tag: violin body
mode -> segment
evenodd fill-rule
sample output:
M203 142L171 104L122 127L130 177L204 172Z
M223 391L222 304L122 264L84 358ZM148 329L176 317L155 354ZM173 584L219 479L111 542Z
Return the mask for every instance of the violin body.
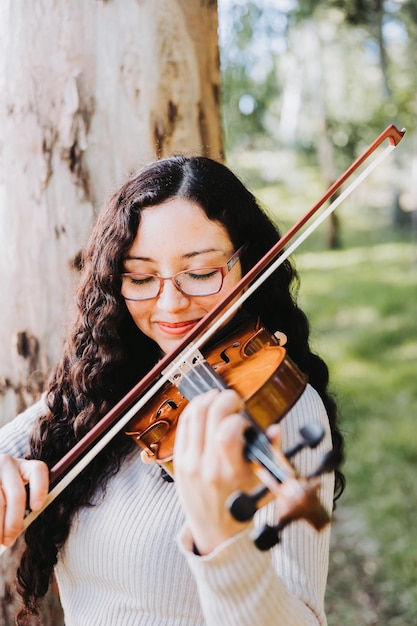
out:
M224 381L224 385L233 389L241 395L245 402L245 406L257 425L263 429L273 423L280 421L296 402L306 387L307 381L296 365L290 360L276 335L271 334L257 322L251 321L237 331L214 345L205 355L205 359L215 373ZM173 475L172 461L176 428L179 417L188 402L176 385L169 382L164 385L159 394L144 406L128 425L125 431L151 457Z

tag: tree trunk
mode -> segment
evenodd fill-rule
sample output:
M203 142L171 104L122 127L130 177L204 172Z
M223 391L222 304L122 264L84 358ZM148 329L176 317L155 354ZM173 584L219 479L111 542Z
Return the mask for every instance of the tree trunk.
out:
M221 158L223 153L219 109L219 73L217 27L217 2L212 0L38 0L3 0L0 9L0 236L0 265L2 304L0 311L0 424L6 422L40 396L51 365L60 357L68 312L72 305L81 249L91 229L97 209L107 195L132 171L154 158L180 152L200 154ZM0 561L4 624L11 623L15 604L10 588L15 554L10 550ZM56 617L51 623L46 616L42 624L60 624Z
M312 34L315 40L317 55L314 60L315 64L317 84L316 92L317 96L317 125L319 132L316 147L318 161L323 177L325 188L329 188L337 180L335 163L334 146L329 133L328 124L328 118L326 106L325 79L324 81L325 72L323 58L323 44L319 30L313 19L310 23ZM338 249L341 245L340 222L338 216L335 211L330 214L327 241L329 249ZM330 198L330 202L335 201L340 192L337 192L334 196Z
M219 75L217 33L217 4L211 0L190 3L186 0L125 0L99 1L41 0L29 4L23 0L3 0L0 16L0 45L2 49L0 72L1 94L0 125L2 138L0 186L0 260L2 292L5 296L0 312L0 330L3 349L0 355L0 423L5 422L39 395L49 366L59 357L67 310L71 301L81 247L90 231L97 208L114 187L131 171L153 158L176 152L197 153L222 158L219 106Z

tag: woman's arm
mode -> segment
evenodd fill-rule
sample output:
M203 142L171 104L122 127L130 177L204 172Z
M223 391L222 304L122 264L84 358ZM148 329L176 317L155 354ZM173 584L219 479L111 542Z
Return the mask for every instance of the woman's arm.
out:
M182 468L179 491L187 516L187 527L181 539L181 545L197 582L202 606L208 626L227 626L231 623L248 624L256 623L261 626L284 625L322 625L326 623L323 604L327 573L330 529L318 533L304 521L295 522L283 531L280 544L268 552L261 552L255 547L251 538L251 527L245 527L237 534L232 533L204 556L195 556L192 552L192 543L196 541L195 532L203 532L195 521L191 501L196 499L197 487L189 481L184 491ZM297 465L302 475L311 471L318 465L322 453L330 447L330 437L327 416L320 398L310 386L298 403L282 422L283 446L284 450L297 441L299 428L310 421L323 423L327 434L324 442L315 450L303 451L297 458ZM327 509L331 511L333 492L333 474L322 477L321 499ZM255 523L274 522L273 503L257 513ZM206 510L207 526L213 520ZM202 481L200 493L204 494L206 487ZM217 408L211 399L212 412ZM203 521L205 513L199 513ZM178 489L178 479L176 470L176 481ZM200 457L204 458L200 448Z

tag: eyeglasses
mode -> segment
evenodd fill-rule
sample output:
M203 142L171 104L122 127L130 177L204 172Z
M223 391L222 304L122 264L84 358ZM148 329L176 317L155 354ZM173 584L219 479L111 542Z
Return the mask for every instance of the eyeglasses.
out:
M163 288L165 281L171 280L177 289L186 296L208 296L218 293L222 288L225 276L235 265L246 247L246 243L237 250L223 266L198 268L190 270L186 270L169 277L163 277L153 274L125 273L121 274L122 281L121 290L121 294L127 300L138 301L158 298Z

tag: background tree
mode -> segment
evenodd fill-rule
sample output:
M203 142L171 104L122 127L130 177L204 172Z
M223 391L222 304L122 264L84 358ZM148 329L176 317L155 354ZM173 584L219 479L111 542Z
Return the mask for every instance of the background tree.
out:
M285 188L292 177L285 165L291 163L292 172L299 165L319 166L323 189L391 122L408 129L407 146L401 150L402 156L397 169L398 188L408 189L415 142L416 97L417 79L413 67L417 42L417 24L415 3L411 0L398 1L350 0L315 1L305 0L276 2L272 0L220 0L221 50L223 90L227 96L223 102L227 158L239 159L238 152L244 147L269 152L269 162L262 173L257 167L249 168L255 180L258 175ZM393 217L396 224L407 216L397 214L404 206L393 201ZM258 156L253 161L265 164ZM278 159L283 153L287 159Z
M415 420L417 401L416 373L417 347L417 184L416 91L417 5L415 0L347 0L333 1L299 0L219 0L223 90L227 95L223 102L227 160L245 179L285 231L324 191L327 175L318 151L324 127L331 152L329 160L338 175L391 121L408 130L399 147L358 191L338 209L343 235L339 250L328 250L321 228L293 255L302 277L301 300L311 322L312 341L329 364L332 384L337 395L347 447L347 489L335 513L326 606L329 626L376 626L410 626L417 623L417 539L413 529L415 520L417 443Z
M0 310L0 423L8 420L39 397L50 367L60 355L68 309L71 305L81 250L102 201L129 173L151 159L175 152L198 153L220 158L223 154L219 110L219 76L216 2L208 0L190 3L186 0L121 0L105 1L39 0L33 3L22 0L3 0L0 9L0 226L0 264L2 303ZM14 548L0 562L3 614L1 624L11 624L15 601L11 589L18 549ZM56 602L53 598L41 624L58 626Z

